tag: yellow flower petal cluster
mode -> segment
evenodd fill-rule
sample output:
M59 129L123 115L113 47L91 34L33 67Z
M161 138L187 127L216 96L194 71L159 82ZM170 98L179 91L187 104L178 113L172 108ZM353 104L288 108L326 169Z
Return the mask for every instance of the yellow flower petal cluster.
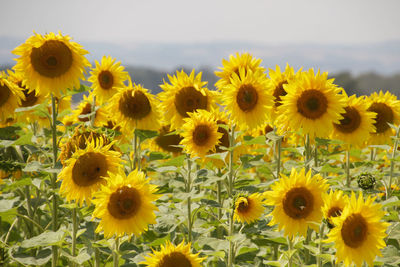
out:
M343 194L343 191L339 190L334 191L332 190L327 194L323 195L324 201L324 205L322 208L323 213L324 217L327 220L329 228L334 226L332 220L332 218L337 217L341 215L344 208L348 203L348 196Z
M235 204L234 219L239 222L243 223L245 222L249 224L259 219L263 212L264 212L263 201L263 194L258 193L254 193L250 195L246 197L247 196L241 196L236 199Z
M20 88L14 83L8 79L7 75L3 70L0 73L0 125L6 125L8 120L13 121L15 117L14 110L20 106L21 100L25 100L25 97Z

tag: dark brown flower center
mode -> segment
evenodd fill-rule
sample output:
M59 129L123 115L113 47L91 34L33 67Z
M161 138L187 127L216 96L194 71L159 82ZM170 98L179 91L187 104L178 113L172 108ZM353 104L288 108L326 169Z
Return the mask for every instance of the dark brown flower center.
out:
M332 207L328 210L327 217L329 218L333 217L337 217L341 215L342 211L342 209L338 207Z
M228 131L224 128L222 127L218 127L218 132L223 134L222 135L222 136L219 140L220 144L216 146L216 152L219 153L227 151L221 148L224 147L229 148L230 144L229 143L229 135ZM217 121L217 124L222 124L226 125L226 123L221 121Z
M361 117L357 109L356 108L347 106L346 108L345 106L345 113L340 115L344 116L343 117L339 124L334 123L334 127L339 131L343 133L351 133L357 130L359 127L361 123Z
M64 42L56 40L48 40L41 46L37 48L32 48L32 51L30 55L31 63L35 71L44 76L50 78L55 78L60 76L68 72L71 67L73 62L73 58L72 53L70 49Z
M238 212L243 213L245 213L250 210L251 203L249 199L247 198L242 198L237 207Z
M127 219L131 218L136 215L140 208L142 203L141 196L138 190L134 188L123 186L115 191L115 192L111 194L109 202L107 207L109 212L114 218L121 219Z
M180 252L171 252L171 253L164 256L160 261L157 266L158 267L191 267L192 265L190 261L185 255Z
M258 100L258 94L255 88L250 84L245 84L240 87L237 94L236 99L238 105L241 110L245 112L249 112L255 108L257 104Z
M350 247L352 248L356 248L362 245L365 240L366 240L368 232L368 227L367 223L362 215L357 213L358 214L353 214L347 217L343 223L341 231L341 235L345 244Z
M0 85L0 107L1 107L6 103L7 103L8 100L11 95L12 94L10 90L6 84L2 85Z
M101 181L103 176L107 176L108 164L105 156L101 153L91 152L87 152L78 158L75 163L72 170L72 178L75 184L79 186L85 187L86 186L90 186Z
M307 189L303 187L294 188L287 192L283 199L283 208L285 213L290 217L294 219L302 219L307 217L313 210L314 202L314 198L311 192Z
M369 111L377 113L375 120L374 126L376 127L376 134L383 133L391 127L387 124L389 123L393 123L394 119L394 114L392 108L385 104L386 103L375 102L368 108L368 112Z
M177 111L183 117L189 117L188 112L193 112L198 109L207 109L207 100L208 102L207 96L205 96L199 91L198 91L193 87L184 87L175 95L175 99L174 103Z
M275 107L282 105L281 101L281 97L287 95L287 92L284 90L283 85L289 83L286 81L281 81L276 87L273 93L274 98L275 96L275 101L274 103Z
M297 101L297 106L298 112L308 119L310 119L314 120L319 118L325 114L327 110L328 104L327 98L326 97L321 91L314 89L310 89L308 90L303 92Z
M193 142L198 146L202 146L206 144L208 142L211 135L209 127L206 125L197 125L193 132Z
M139 120L144 118L151 112L151 108L150 101L144 93L140 91L126 91L120 99L119 102L119 109L123 115L130 118L135 120Z
M16 83L21 89L25 97L25 100L21 99L21 106L24 107L30 107L36 104L38 99L35 94L35 90L32 90L30 93L29 91L26 87L22 85L22 81L18 81L20 82Z
M158 135L155 140L156 144L166 151L174 153L178 153L182 151L182 147L176 147L176 145L179 145L181 140L184 139L179 135L175 134L171 134L170 135L171 131L169 131L169 126L164 126L160 129L159 133L159 137Z
M102 89L107 90L113 87L114 80L113 76L111 72L107 70L104 70L99 73L98 78L99 83Z
M90 120L89 116L84 116L90 114L92 111L92 105L89 103L85 103L87 104L83 107L81 112L80 113L78 117L78 120L82 122L86 122ZM80 117L83 116L85 117Z

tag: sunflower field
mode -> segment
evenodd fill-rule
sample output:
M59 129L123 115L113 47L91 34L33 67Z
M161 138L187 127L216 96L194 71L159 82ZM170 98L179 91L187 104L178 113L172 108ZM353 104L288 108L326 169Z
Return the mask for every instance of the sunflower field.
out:
M259 59L248 53L237 53L222 61L222 66L214 73L219 79L212 91L200 72L179 70L169 75L160 85L162 92L155 95L131 78L120 63L110 56L105 56L92 66L85 57L88 52L80 45L61 33L35 34L12 51L16 61L15 66L0 75L0 266L149 266L153 267L248 266L400 266L400 198L399 176L400 100L388 91L380 91L367 96L350 96L325 73L313 69L296 71L289 65L266 69ZM72 95L85 93L79 104L72 103Z

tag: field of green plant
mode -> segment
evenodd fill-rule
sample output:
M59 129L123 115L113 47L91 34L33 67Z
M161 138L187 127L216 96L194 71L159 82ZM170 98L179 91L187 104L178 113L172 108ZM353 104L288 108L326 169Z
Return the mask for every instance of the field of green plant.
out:
M387 89L367 96L349 95L324 73L313 69L296 71L288 64L282 69L278 66L265 66L258 57L246 53L230 55L214 73L219 79L215 85L218 90L209 90L200 73L178 70L160 84L162 92L154 95L127 73L117 60L108 54L91 65L85 57L88 51L65 35L53 33L42 35L36 33L12 51L17 62L13 68L0 75L0 266L135 266L170 267L225 266L400 266L400 198L399 176L400 100ZM84 98L77 104L72 106L71 97L84 92ZM92 85L82 85L85 79Z

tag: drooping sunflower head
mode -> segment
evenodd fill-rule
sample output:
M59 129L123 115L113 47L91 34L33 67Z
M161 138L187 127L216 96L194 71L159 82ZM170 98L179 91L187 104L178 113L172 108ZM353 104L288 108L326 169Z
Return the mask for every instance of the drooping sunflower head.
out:
M182 127L182 134L181 134L183 138L180 144L184 145L184 151L189 154L193 157L204 157L210 151L215 151L216 146L219 144L219 139L224 135L218 131L218 125L216 119L213 114L205 110L198 110L193 113L189 113L189 118L185 118L185 123Z
M128 72L124 71L124 67L120 65L120 62L115 62L116 60L115 58L103 56L100 64L97 60L95 61L96 67L92 69L91 74L88 81L92 83L93 92L98 100L100 105L106 102L119 90L117 89L124 86L123 82L128 79Z
M341 114L343 118L338 123L334 123L333 126L332 138L341 140L349 144L356 145L354 146L362 147L369 138L371 133L375 132L374 122L375 114L372 112L367 111L368 107L364 97L357 97L353 95L347 99L347 103L345 107L345 112Z
M159 97L161 101L161 107L163 114L165 124L170 124L172 130L179 129L184 123L184 118L188 118L190 113L194 112L197 110L205 110L209 111L215 107L215 92L210 91L206 88L207 82L203 82L201 79L202 73L200 72L195 77L195 69L188 75L183 71L177 71L175 75L172 76L168 75L170 84L164 81L164 84L160 86L164 91L159 94Z
M0 124L6 124L7 120L12 119L14 120L15 116L14 110L21 105L21 100L25 100L25 97L20 88L16 84L9 80L5 72L1 71L0 74Z
M339 190L333 191L331 190L328 195L327 193L323 196L324 200L324 205L322 208L323 214L325 219L326 219L329 228L333 228L334 226L332 220L332 218L337 217L341 215L344 208L348 203L348 196L343 194L343 191Z
M159 104L154 95L150 94L147 89L143 88L141 85L133 84L129 80L129 85L121 89L112 97L110 106L109 107L109 112L115 116L115 120L118 121L123 133L132 136L134 129L151 130L157 130L159 126L160 115L158 106Z
M320 229L315 225L320 223L322 218L323 195L328 190L328 185L325 180L318 173L312 177L311 170L306 173L304 167L299 173L293 168L289 177L282 174L282 178L271 186L272 191L265 192L266 204L274 207L273 211L268 215L273 217L268 225L273 225L278 224L279 230L284 229L284 235L291 238L299 234L305 236L308 228L312 228L317 231Z
M374 145L378 145L385 144L391 142L390 136L394 135L394 131L390 127L388 123L392 124L399 125L400 121L400 102L397 97L389 92L383 93L381 90L379 93L373 92L368 98L368 111L376 113L375 122L374 124L375 128L375 132L371 132L369 144Z
M92 120L93 112L94 114L94 126L98 127L102 126L104 121L106 121L107 117L107 114L104 108L98 105L97 96L96 99L96 105L97 106L93 107L94 101L94 96L92 93L88 95L90 96L83 95L83 99L82 99L77 107L77 108L72 111L72 117L73 123L88 123Z
M259 193L254 193L249 196L241 196L236 199L235 204L234 219L239 222L243 223L245 222L249 224L259 219L263 212L264 212L263 201L263 195Z
M50 33L43 36L36 33L27 39L25 43L14 49L12 53L21 57L16 59L17 63L14 67L16 71L21 73L24 78L24 85L28 88L34 88L36 92L44 96L51 93L58 97L67 89L75 87L79 89L80 83L80 79L84 79L83 73L85 68L91 65L84 56L87 52L78 44L71 41L69 36L64 36L59 32L58 34Z
M124 172L116 173L109 173L109 177L106 185L102 185L101 190L96 193L93 202L96 206L92 216L102 219L101 220L95 232L104 231L104 235L107 239L113 236L120 237L126 234L138 236L148 228L148 224L152 224L156 223L156 216L154 212L159 209L152 203L160 197L155 194L157 187L148 183L150 182L146 179L144 173L135 169L127 177Z
M265 68L260 65L262 60L257 58L253 58L252 54L246 53L241 54L236 52L236 55L230 55L228 60L223 59L222 61L223 67L218 68L222 71L215 71L215 75L221 79L216 82L215 86L220 89L227 85L231 83L231 79L234 73L239 74L239 69L244 67L245 71L250 70L254 72L258 71L265 72Z
M239 126L240 129L245 130L253 130L270 120L270 114L273 103L272 89L273 89L272 85L263 71L258 70L255 72L240 67L238 76L235 72L231 77L231 84L224 86L221 90L223 104L226 105L226 109L230 115L232 122Z
M93 140L90 142L86 141L86 148L82 149L76 148L71 158L66 161L62 170L58 176L58 180L62 180L60 190L60 194L66 197L67 201L76 200L81 206L85 200L87 204L90 204L93 193L100 189L100 186L106 182L105 178L112 174L121 172L121 166L122 160L119 152L113 151L111 149L112 143L105 146L102 139Z
M281 72L281 70L279 66L277 64L276 69L277 70L269 69L269 74L270 80L273 86L273 96L275 97L274 101L274 105L272 107L271 118L272 122L275 120L278 115L278 107L283 103L281 103L283 95L284 96L288 94L284 88L284 85L295 79L296 75L292 66L291 68L288 63L285 68L284 72ZM299 75L300 71L296 74Z
M145 260L139 264L144 264L149 267L200 267L201 262L206 258L199 257L199 253L195 254L191 254L191 242L185 245L183 240L179 245L175 246L169 241L167 241L166 245L161 245L161 250L159 251L153 250L153 254L149 254L148 256L145 256Z
M169 125L163 125L158 131L158 136L153 139L149 140L151 149L152 150L167 152L172 153L176 155L182 152L182 148L180 147L179 146L183 138L181 135L172 131L171 130Z
M279 115L278 119L283 125L285 122L291 131L298 131L300 128L304 134L309 134L311 138L318 137L329 137L333 129L333 123L337 123L344 118L340 115L345 112L344 108L346 101L342 93L342 89L333 84L333 79L327 79L327 73L320 74L319 70L314 76L314 70L312 68L307 72L302 72L295 80L284 85L287 95L281 97L281 104L278 108Z
M108 145L112 142L106 135L88 128L82 126L78 126L75 130L71 138L68 138L61 146L61 151L59 156L61 163L65 166L68 159L74 154L77 149L81 150L85 150L89 143L94 143L95 146L100 145L100 141L104 145ZM117 150L113 143L110 150Z
M357 199L354 192L352 192L348 205L343 210L341 216L332 218L335 227L328 233L328 238L325 242L335 242L336 256L338 262L343 261L346 266L351 266L353 262L358 266L362 266L363 261L367 262L368 266L373 266L374 257L381 255L380 249L386 246L384 239L387 236L385 232L390 224L381 221L385 213L380 204L374 203L375 198L368 197L365 202L361 191Z

